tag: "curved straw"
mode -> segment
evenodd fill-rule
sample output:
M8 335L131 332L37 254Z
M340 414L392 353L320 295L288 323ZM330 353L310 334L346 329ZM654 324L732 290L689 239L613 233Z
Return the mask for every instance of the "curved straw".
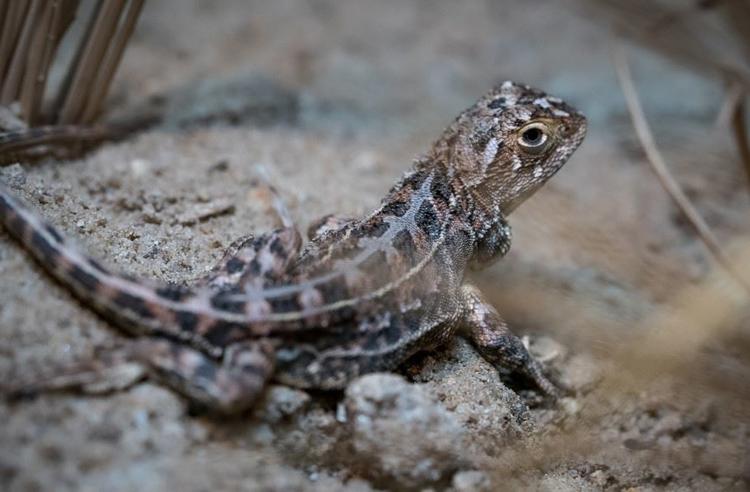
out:
M622 89L637 136L650 164L661 184L687 219L718 264L750 294L750 284L738 271L724 252L717 239L706 222L692 204L689 199L669 171L665 161L658 149L645 116L633 82L625 50L622 46L618 46L614 53L614 61L619 83Z

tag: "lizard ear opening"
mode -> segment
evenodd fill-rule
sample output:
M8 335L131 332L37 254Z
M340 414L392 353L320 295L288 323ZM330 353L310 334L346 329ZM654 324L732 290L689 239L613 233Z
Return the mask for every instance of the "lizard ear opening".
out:
M548 149L552 141L549 134L549 129L546 124L539 122L532 122L521 128L518 133L518 143L521 148L528 153L534 154L538 154L542 153Z

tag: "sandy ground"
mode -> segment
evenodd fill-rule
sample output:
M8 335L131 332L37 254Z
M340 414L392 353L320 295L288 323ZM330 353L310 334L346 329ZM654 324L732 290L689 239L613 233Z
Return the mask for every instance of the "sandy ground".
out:
M162 104L166 123L118 144L106 144L81 160L14 165L0 171L32 206L88 251L125 272L172 281L187 281L205 272L235 237L272 226L252 192L258 164L266 169L302 227L325 213L359 214L367 211L451 119L495 83L509 78L536 85L568 100L589 116L591 131L583 147L553 181L511 217L515 243L508 258L476 279L548 368L576 392L555 406L542 406L514 380L504 381L462 340L411 362L397 375L371 375L354 382L344 393L312 394L275 386L254 412L226 422L190 414L181 398L147 381L111 395L49 394L18 402L0 402L0 488L4 490L503 490L746 490L750 485L750 395L744 383L750 375L746 301L726 279L711 283L714 267L648 169L630 127L609 56L610 35L595 22L571 11L564 2L339 1L153 1L147 6L117 78L110 102L113 111L145 104ZM632 50L637 83L661 144L686 189L725 243L750 229L747 189L730 140L713 126L723 87L639 50ZM125 339L54 284L5 234L0 232L0 376L5 380L48 373ZM682 343L698 332L706 335L699 343ZM201 218L202 210L221 209L217 216Z

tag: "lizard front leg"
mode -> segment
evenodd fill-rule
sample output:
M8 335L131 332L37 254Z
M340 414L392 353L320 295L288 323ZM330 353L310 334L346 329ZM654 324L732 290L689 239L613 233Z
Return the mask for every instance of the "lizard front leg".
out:
M553 383L544 375L541 365L531 356L519 337L512 333L505 322L492 305L487 302L477 288L471 285L464 285L461 291L463 307L463 315L461 326L464 335L468 337L476 347L484 358L498 368L504 368L522 374L530 379L546 394L556 398L560 393Z

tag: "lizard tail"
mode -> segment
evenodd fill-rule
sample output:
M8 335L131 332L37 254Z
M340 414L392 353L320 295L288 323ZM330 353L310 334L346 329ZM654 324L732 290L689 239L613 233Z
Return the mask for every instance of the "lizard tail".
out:
M29 251L42 267L64 286L71 291L87 306L133 335L163 335L188 342L195 348L213 354L216 348L230 341L299 330L303 328L317 329L317 324L304 325L297 312L291 312L289 319L285 319L286 312L282 312L274 319L275 312L254 314L252 310L262 303L262 308L269 304L265 299L249 299L242 290L216 291L205 288L197 288L145 279L137 279L118 273L113 273L72 245L58 232L23 204L0 181L0 224ZM284 291L273 299L296 299L302 286L292 285L279 287Z
M60 233L21 203L4 185L0 182L0 221L7 231L25 247L45 270L94 310L119 325L129 333L138 334L158 332L178 337L180 333L180 301L188 298L197 299L191 289L179 285L136 280L120 274L112 273L97 262L66 242Z

